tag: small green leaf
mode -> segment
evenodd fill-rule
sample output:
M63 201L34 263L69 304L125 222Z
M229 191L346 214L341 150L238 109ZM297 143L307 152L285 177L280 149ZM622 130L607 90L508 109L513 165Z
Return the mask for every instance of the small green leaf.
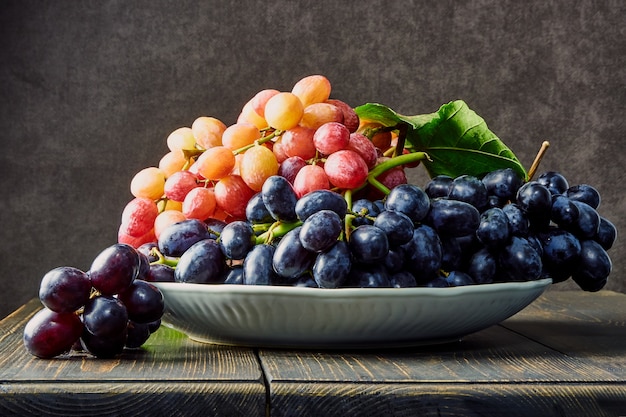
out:
M431 159L422 161L430 176L447 175L454 177L465 174L479 177L491 171L502 168L513 168L524 180L528 179L526 171L512 151L492 132L488 128L485 121L467 106L465 102L458 100L442 105L436 113L411 116L402 115L383 105L375 103L370 103L357 107L356 111L361 119L379 123L389 127L404 123L409 125L406 139L414 151L426 152Z

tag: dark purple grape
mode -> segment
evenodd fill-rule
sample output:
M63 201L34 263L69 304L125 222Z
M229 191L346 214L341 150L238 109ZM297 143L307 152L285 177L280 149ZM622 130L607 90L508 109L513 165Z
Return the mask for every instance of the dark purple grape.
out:
M290 221L295 221L297 218L295 208L298 198L292 186L287 179L281 176L275 175L266 179L261 190L263 201L267 209L275 220Z
M80 340L83 349L98 358L108 359L117 356L122 353L126 344L128 332L128 327L126 326L123 331L117 334L108 336L97 336L91 333L85 328L82 334Z
M181 256L175 269L175 281L180 282L206 284L212 284L221 283L222 273L225 263L224 255L217 242L211 239L206 239L198 242L193 245Z
M572 200L573 200L585 203L595 209L599 207L601 200L600 194L597 189L590 185L586 184L579 184L571 187L566 190L565 195Z
M179 257L194 244L202 240L212 238L205 223L196 219L187 219L173 224L165 228L158 237L158 247L161 253L166 256Z
M442 251L442 261L441 268L447 271L459 269L461 268L463 261L463 255L460 244L458 238L442 235L444 236L440 236Z
M70 267L59 267L53 269L45 274L40 284L39 297L43 305L51 310L61 313L69 312L73 312L85 305L89 298L91 292L92 286L89 276L84 272L76 268Z
M224 278L223 280L224 284L240 285L244 284L244 273L242 265L234 265L227 268L224 272Z
M423 220L427 214L430 208L430 200L428 196L420 187L410 184L400 184L392 189L385 199L384 206L386 210L398 211L408 216L414 222L419 222Z
M452 177L445 175L439 175L432 178L428 183L425 189L426 194L432 199L436 198L447 197L449 191L450 185L454 179Z
M354 229L350 235L348 242L350 250L356 262L363 263L372 263L377 262L385 258L389 249L389 243L386 235L384 231L372 225L363 225Z
M140 279L145 280L145 279L148 275L150 271L150 262L148 256L147 256L142 253L138 251L137 250L138 257L139 255L139 260L140 264L138 273L137 274L136 279Z
M400 271L404 268L405 258L405 254L403 246L397 246L389 249L386 257L384 258L383 263L389 273L395 273Z
M253 249L248 253L243 262L243 283L247 285L271 285L276 279L276 274L273 268L273 258L275 251L275 247L267 244L260 244L253 247Z
M78 315L72 312L64 313L58 313L46 308L44 308L36 313L28 322L24 328L23 339L24 346L30 354L42 358L52 358L62 354L68 352L79 338L83 330L83 325Z
M535 214L543 214L548 213L548 221L552 202L552 196L549 190L543 185L535 181L531 181L522 185L518 191L516 198L516 201L521 210L522 210L530 215Z
M488 195L496 196L503 200L513 200L515 197L518 190L521 186L523 182L517 173L512 168L503 168L490 172L483 177L482 181L487 191Z
M426 225L418 225L414 230L412 239L406 244L402 246L406 256L405 263L405 268L415 276L418 284L422 284L434 278L438 273L442 264L442 245L439 236L434 229Z
M140 260L138 252L130 245L118 243L108 247L98 254L92 263L88 273L93 287L98 290L101 294L110 295L116 294L128 288L133 281L138 275L140 267Z
M502 209L505 214L506 214L511 231L511 235L522 237L527 237L529 234L529 221L527 215L520 208L516 203L506 204Z
M466 202L477 208L478 210L482 210L487 204L487 189L484 183L475 176L467 175L461 175L453 180L449 188L448 199Z
M423 284L424 287L433 288L445 288L450 286L446 278L441 276L437 276Z
M388 273L382 265L376 264L372 264L370 265L353 265L345 282L344 287L355 288L386 288L391 287L391 284Z
M224 255L229 259L236 260L240 260L244 258L248 252L252 249L255 244L255 236L254 231L250 223L243 221L233 221L225 226L220 235L218 241Z
M125 343L125 347L128 348L133 349L141 347L149 338L151 333L149 325L146 323L137 323L129 320L127 331L127 337Z
M126 328L129 317L125 305L118 299L112 296L104 295L100 295L90 299L84 308L82 316L83 323L86 329L93 335L103 337L107 337L119 334Z
M600 222L598 230L596 234L592 239L596 241L607 251L612 247L616 240L617 236L617 229L615 225L610 221L604 217L600 217Z
M581 244L580 265L572 275L572 278L579 286L583 291L596 292L603 288L606 284L612 268L612 263L610 258L606 251L596 242L592 240L582 240Z
M579 214L575 222L568 226L563 228L571 232L581 239L592 239L598 232L600 225L600 216L596 210L584 202L573 200L574 205L577 207Z
M347 278L352 265L350 251L346 242L342 241L336 241L334 245L328 250L317 255L312 271L313 277L317 285L321 288L338 288L343 285Z
M431 202L431 209L425 221L428 225L432 226L438 233L456 237L464 236L470 234L474 234L480 223L480 213L474 206L466 202L456 200L442 199L436 199Z
M372 225L376 216L382 211L373 201L365 199L359 199L354 201L352 207L352 211L356 217L352 221L352 225L355 227L366 224Z
M376 218L373 225L383 230L387 236L390 247L395 247L407 243L412 238L414 226L412 220L400 211L383 210Z
M291 281L291 285L295 287L320 288L310 273L305 273L298 278L294 281Z
M279 276L289 279L295 279L301 276L303 273L311 268L315 260L316 254L307 250L302 245L299 236L302 226L298 226L283 236L277 245L273 258L273 265L274 269Z
M487 247L492 248L497 248L509 242L511 235L511 228L508 221L508 217L502 209L498 208L491 208L486 210L481 214L480 223L476 231L476 236L481 243Z
M450 287L456 287L461 286L472 285L476 284L470 275L464 272L460 271L451 271L445 279Z
M497 268L497 258L486 248L482 248L473 254L470 260L466 271L473 279L478 284L486 284L494 282L496 280Z
M540 254L535 250L528 240L523 238L514 236L509 243L499 251L498 264L499 279L501 278L505 281L529 281L539 279L542 273L543 266Z
M561 174L552 170L547 172L543 173L537 178L537 182L543 185L554 195L560 195L565 193L569 187L567 179Z
M279 166L278 175L285 177L293 185L296 176L300 169L304 167L308 163L302 157L298 156L293 156L284 160Z
M175 269L169 265L163 264L150 264L150 271L144 280L148 282L174 282L175 280L174 273L175 275Z
M139 280L135 280L128 289L118 295L118 299L123 303L127 310L129 320L139 323L148 323L158 320L162 317L164 310L164 299L160 290L155 286L145 281Z
M561 227L570 227L578 220L579 214L579 210L576 204L566 196L562 195L553 195L552 200L551 215L551 219L553 222Z
M397 288L405 288L416 287L417 283L415 277L410 273L406 271L399 271L394 273L389 276L389 280L392 287Z
M343 223L338 214L331 210L324 209L312 214L303 222L299 235L300 241L303 247L308 250L314 252L321 252L326 250L333 246L343 231Z
M312 214L322 210L330 210L336 213L340 219L344 218L347 212L347 203L341 194L328 190L316 190L306 194L297 201L295 208L296 214L299 220L303 222L307 220Z
M157 255L152 253L152 249L156 248L158 250L158 246L157 242L149 242L141 245L136 249L138 252L146 256L150 264L151 263L157 261L159 259Z
M204 220L205 224L209 233L209 239L217 240L227 223L222 220L211 218Z
M581 246L579 240L572 234L564 230L553 228L547 233L540 235L543 251L542 259L544 268L548 275L553 279L553 284L567 280L578 267L581 250Z
M274 218L273 218L263 202L262 194L259 192L252 197L247 203L245 216L248 221L253 224L271 223L274 222Z

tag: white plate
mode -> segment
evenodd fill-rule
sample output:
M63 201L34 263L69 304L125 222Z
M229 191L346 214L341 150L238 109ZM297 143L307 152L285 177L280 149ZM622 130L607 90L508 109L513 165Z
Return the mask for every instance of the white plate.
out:
M541 295L550 283L550 278L536 281L487 284L446 288L411 288L323 289L298 287L188 284L184 283L155 283L164 294L166 311L163 317L164 323L186 334L192 339L200 342L257 347L324 348L359 348L396 347L439 343L454 340L496 324L520 311Z

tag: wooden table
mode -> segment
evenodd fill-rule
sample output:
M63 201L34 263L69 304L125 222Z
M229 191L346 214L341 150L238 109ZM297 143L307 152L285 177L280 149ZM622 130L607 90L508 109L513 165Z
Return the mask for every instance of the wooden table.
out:
M544 295L524 310L501 324L466 337L462 341L436 346L370 351L305 351L240 348L200 344L173 330L163 327L139 350L127 352L120 359L102 360L83 354L73 354L51 360L36 359L27 353L21 342L24 325L40 306L38 300L31 301L0 322L0 415L90 416L131 415L162 416L458 416L626 416L626 295L608 291L593 293L548 290Z

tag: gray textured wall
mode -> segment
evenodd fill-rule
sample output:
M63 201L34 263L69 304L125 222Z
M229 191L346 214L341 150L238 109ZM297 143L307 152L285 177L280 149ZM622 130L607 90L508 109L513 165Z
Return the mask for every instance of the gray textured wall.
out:
M573 1L559 0L379 1L341 2L326 0L293 2L141 1L67 1L1 0L0 5L0 191L0 318L36 294L40 279L47 270L63 264L86 268L99 251L115 241L121 209L131 198L127 185L136 171L156 163L166 151L165 138L175 128L189 125L199 115L213 116L232 124L245 101L262 88L288 89L302 76L321 72L333 82L333 96L355 105L379 101L405 114L429 113L450 100L463 98L516 153L528 168L542 140L553 143L541 169L561 170L573 183L586 182L596 186L604 196L600 212L626 231L624 180L624 111L626 107L626 2L621 0ZM626 291L624 246L621 241L611 251L615 266L607 289ZM412 177L419 185L426 179L419 170Z

